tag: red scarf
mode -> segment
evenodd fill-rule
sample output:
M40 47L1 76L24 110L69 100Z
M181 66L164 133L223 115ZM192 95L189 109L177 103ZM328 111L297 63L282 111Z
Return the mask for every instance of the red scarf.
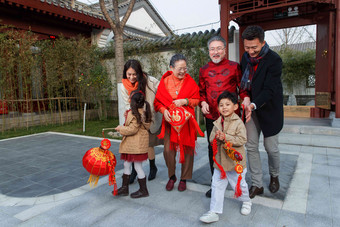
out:
M128 91L128 95L130 95L132 91L139 89L138 88L138 82L136 82L133 84L129 81L131 80L126 79L122 79L122 81L124 88Z
M196 127L192 121L188 121L182 128L180 134L179 139L177 131L174 128L170 126L171 129L170 134L170 149L177 150L176 148L180 148L181 156L184 157L184 152L193 155L195 147L195 142L197 138ZM164 79L172 74L172 71L168 71L163 75L158 87L158 88L154 102L155 111L159 111L161 107L169 108L173 101L172 97L169 94L164 82ZM189 74L186 74L183 83L182 87L178 95L177 99L186 99L184 98L193 99L199 99L199 87ZM190 106L183 106L186 110L192 114L195 119L195 113L194 109ZM170 125L163 117L162 126L162 131L166 124ZM184 158L179 161L184 163Z

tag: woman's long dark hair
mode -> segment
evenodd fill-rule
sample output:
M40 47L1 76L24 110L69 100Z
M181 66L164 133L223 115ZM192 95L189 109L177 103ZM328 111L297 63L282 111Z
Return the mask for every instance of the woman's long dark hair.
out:
M127 78L126 74L128 69L131 68L135 70L136 72L138 84L138 89L136 90L141 90L145 95L145 93L147 82L147 75L146 73L142 71L142 69L141 65L139 61L134 59L130 59L125 63L124 68L123 75L123 79L127 79Z
M145 99L145 98L144 94L140 91L135 91L131 93L130 101L130 105L132 113L137 119L137 123L140 124L142 121L142 117L138 111L139 108L143 108L145 103L146 108L145 113L145 118L144 122L149 123L151 122L152 118L150 105Z

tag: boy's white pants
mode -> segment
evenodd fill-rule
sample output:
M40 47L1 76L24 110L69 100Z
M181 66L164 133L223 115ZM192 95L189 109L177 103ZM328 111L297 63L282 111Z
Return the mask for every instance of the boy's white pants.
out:
M231 186L234 191L238 180L238 175L235 170L233 171L226 171L226 176L228 176L224 179L221 179L221 172L215 168L214 171L212 179L212 189L210 207L210 211L217 213L222 214L223 211L224 195L229 182ZM249 195L248 186L245 180L245 176L247 171L247 168L243 169L242 178L240 185L242 191L242 195L236 199L245 202L251 201Z

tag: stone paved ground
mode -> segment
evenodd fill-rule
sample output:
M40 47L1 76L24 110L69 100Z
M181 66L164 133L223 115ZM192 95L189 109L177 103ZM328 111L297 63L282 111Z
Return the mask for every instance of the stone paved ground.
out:
M188 189L184 192L173 191L167 192L164 187L167 182L167 171L162 154L162 146L157 147L156 163L159 169L156 180L148 182L150 197L134 200L129 197L115 197L111 196L112 186L107 186L107 177L100 178L97 188L92 188L85 184L89 175L82 167L81 158L88 149L99 145L100 139L52 133L45 133L36 135L0 141L0 226L137 226L200 226L199 217L209 209L209 199L203 195L209 189L210 173L206 151L207 141L203 138L198 140L198 150L195 159L193 180L188 183ZM281 170L280 181L282 186L277 194L271 194L266 186L264 195L254 197L252 211L249 216L242 216L239 211L241 203L233 198L233 191L227 190L225 195L224 212L220 217L220 221L210 226L340 226L340 134L326 125L312 126L297 126L292 125L285 127L280 137L281 161ZM265 185L269 183L266 154L261 146L261 157L263 165ZM122 162L117 163L117 184L121 185ZM113 141L112 150L117 156L118 141ZM138 186L135 182L130 188L130 192L137 190ZM146 174L150 170L146 162L144 167ZM318 127L321 135L314 135Z

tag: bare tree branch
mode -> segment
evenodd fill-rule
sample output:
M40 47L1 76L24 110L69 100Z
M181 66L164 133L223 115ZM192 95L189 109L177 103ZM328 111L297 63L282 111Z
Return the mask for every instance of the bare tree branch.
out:
M99 0L100 7L103 14L106 19L110 25L110 26L114 32L117 30L116 24L115 23L110 16L106 8L104 0Z
M112 0L113 7L114 11L114 15L117 27L118 26L120 27L118 28L122 28L125 26L121 26L120 20L119 17L119 11L118 4L118 0Z
M129 4L128 8L121 22L121 26L124 27L128 19L129 18L132 11L135 3L137 1L135 0L131 0Z

